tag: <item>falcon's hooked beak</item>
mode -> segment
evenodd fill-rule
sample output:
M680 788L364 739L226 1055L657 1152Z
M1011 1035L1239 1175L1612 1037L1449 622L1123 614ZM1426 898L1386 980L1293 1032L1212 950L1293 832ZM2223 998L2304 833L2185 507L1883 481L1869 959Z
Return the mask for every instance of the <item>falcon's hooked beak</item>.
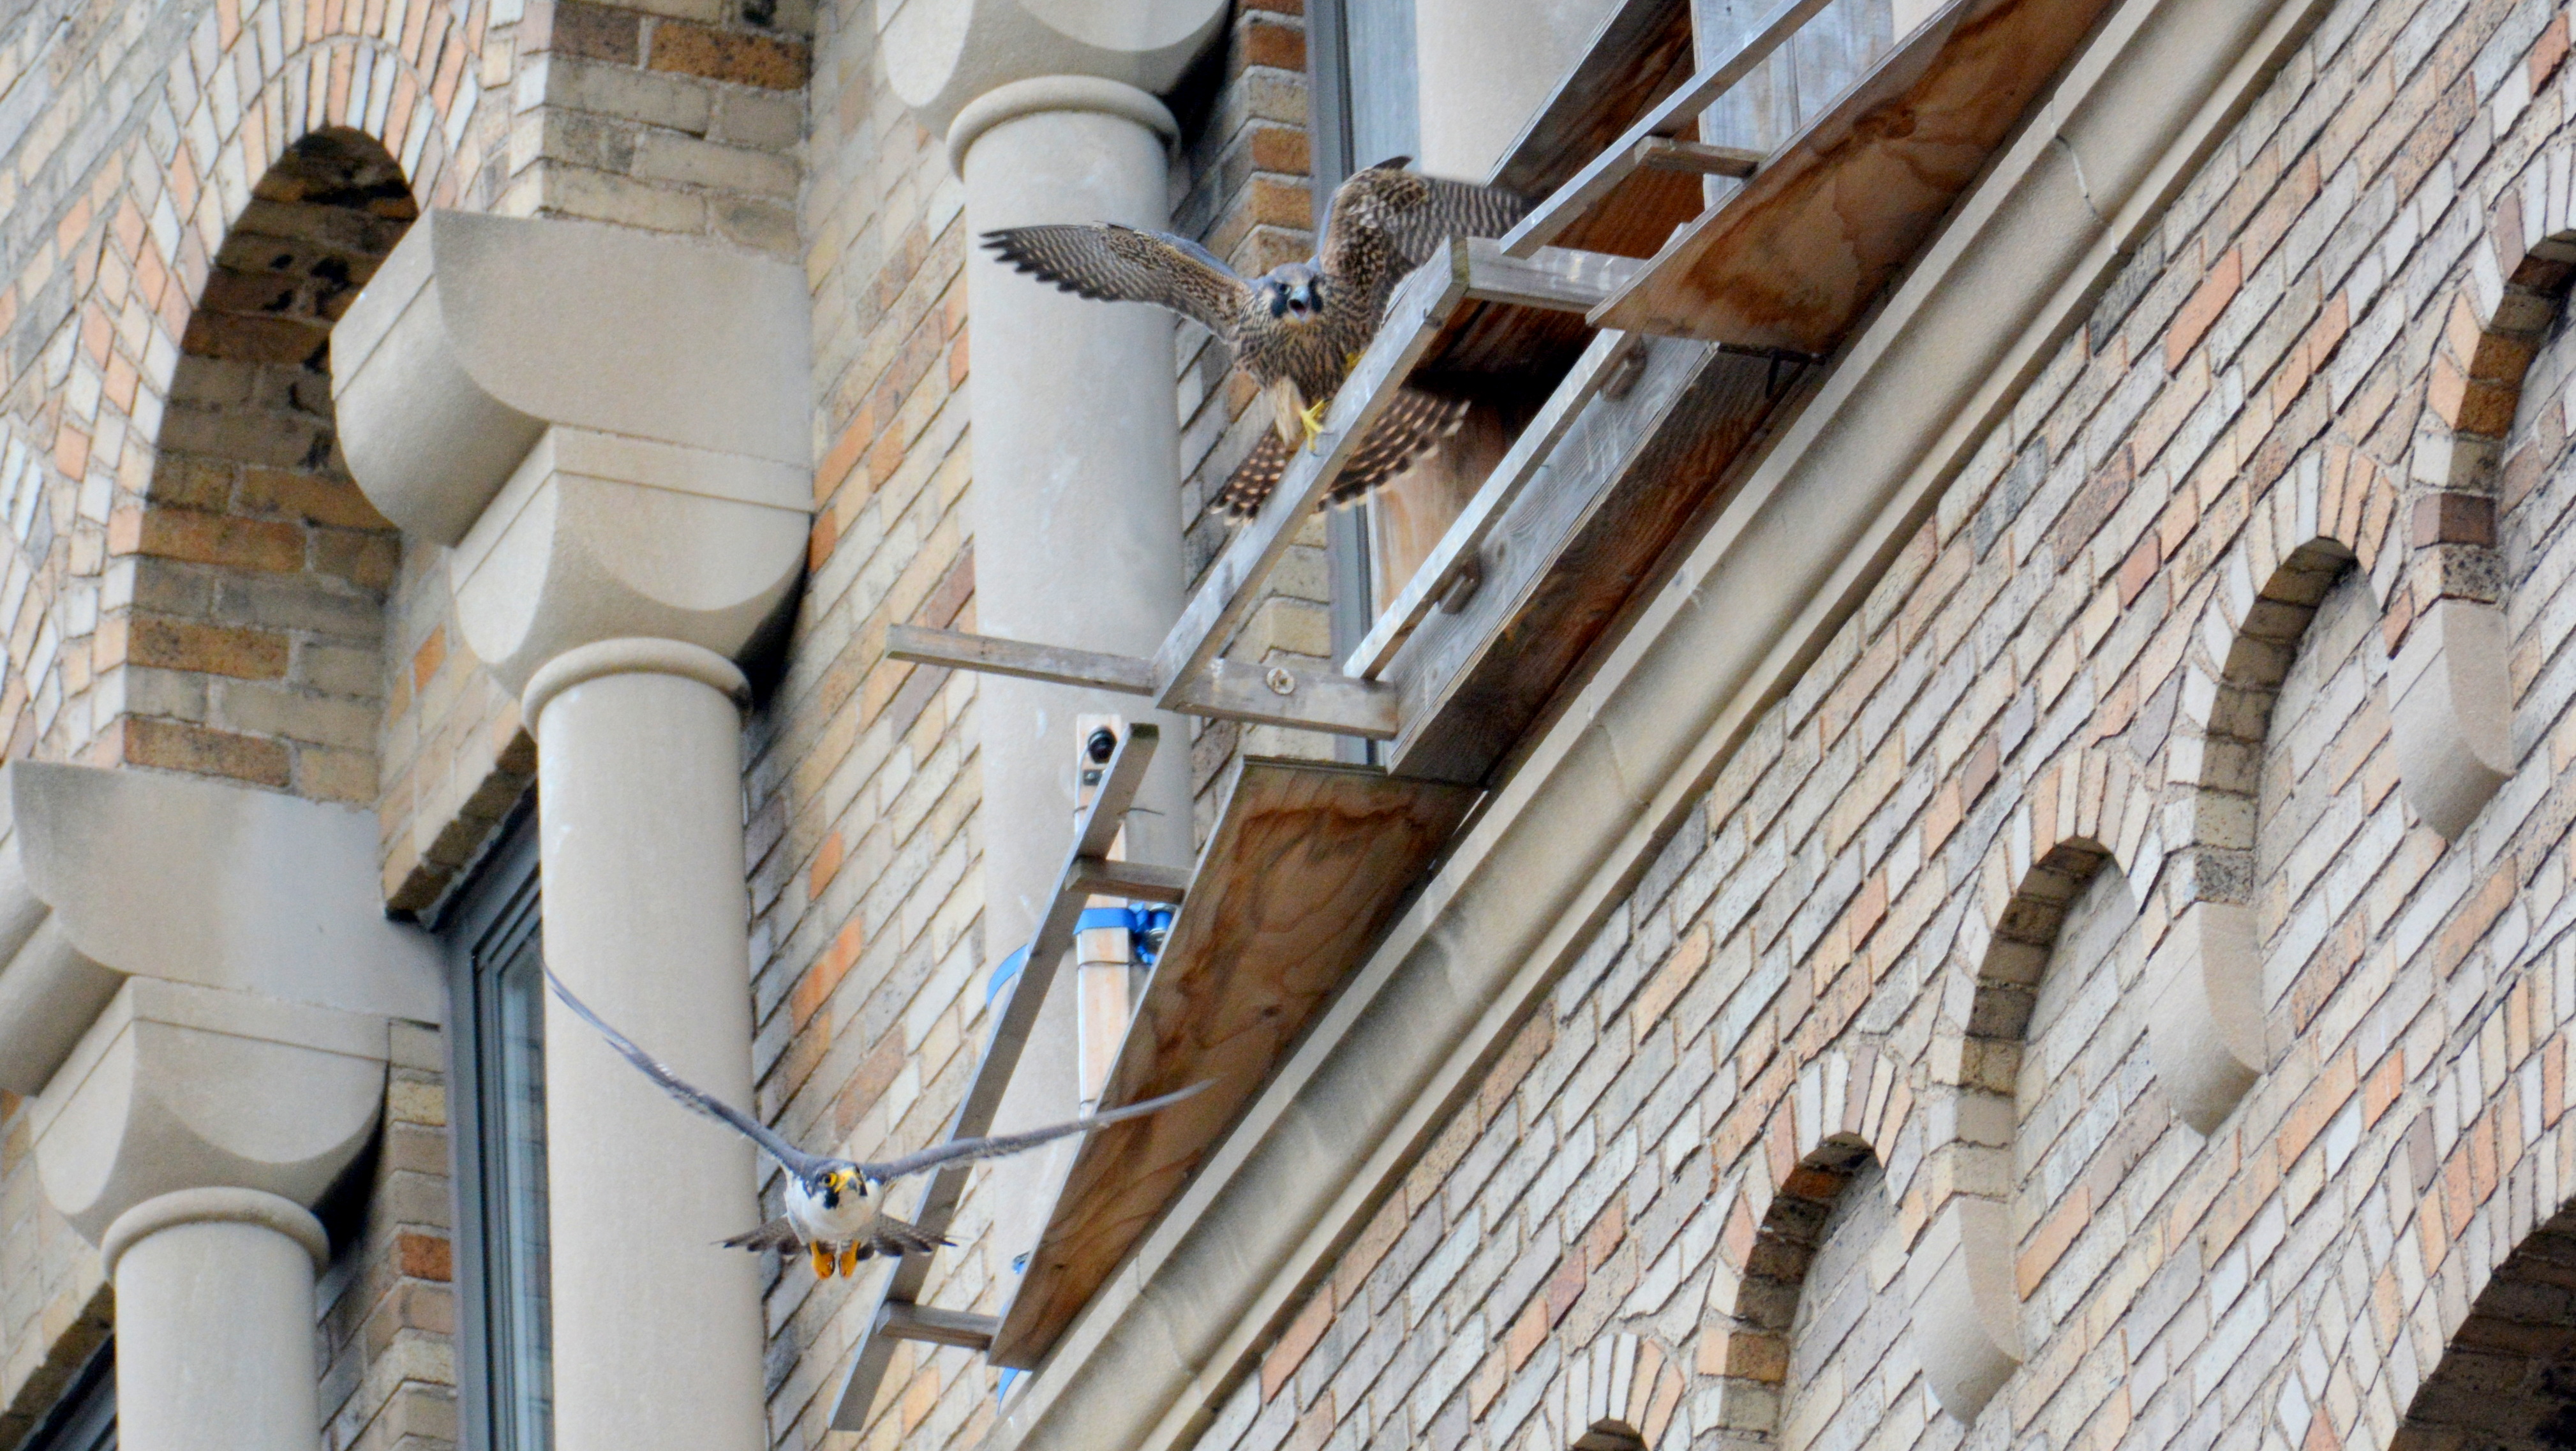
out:
M1282 281L1275 284L1271 297L1270 310L1273 316L1300 322L1318 317L1321 311L1320 288L1313 278L1301 278L1293 282Z
M836 1203L840 1194L851 1193L863 1198L866 1192L863 1179L857 1171L846 1168L832 1170L823 1177L822 1185L827 1203Z

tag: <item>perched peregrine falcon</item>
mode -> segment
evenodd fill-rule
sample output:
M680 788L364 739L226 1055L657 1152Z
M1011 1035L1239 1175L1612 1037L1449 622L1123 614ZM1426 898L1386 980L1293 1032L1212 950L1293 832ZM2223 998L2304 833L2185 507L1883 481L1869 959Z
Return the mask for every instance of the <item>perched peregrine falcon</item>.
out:
M1338 186L1327 208L1318 256L1247 281L1200 245L1185 238L1107 223L1028 226L985 233L981 243L1012 267L1087 299L1154 303L1198 321L1234 350L1236 362L1273 401L1274 424L1209 507L1238 520L1254 516L1285 473L1300 441L1311 441L1339 384L1379 328L1389 295L1400 280L1454 236L1499 236L1526 211L1527 201L1506 191L1405 171L1409 158L1394 158L1356 173ZM1396 476L1464 419L1466 403L1405 387L1372 428L1326 498L1330 504L1348 504Z
M805 1153L753 1118L686 1082L603 1020L565 986L547 967L548 986L569 1010L600 1033L610 1046L675 1100L746 1135L786 1169L785 1214L721 1243L750 1250L807 1250L817 1276L854 1275L860 1263L873 1256L926 1253L951 1241L878 1210L870 1201L867 1188L957 1161L1005 1156L1156 1111L1200 1091L1206 1083L1108 1112L1014 1134L956 1140L884 1162L857 1162Z

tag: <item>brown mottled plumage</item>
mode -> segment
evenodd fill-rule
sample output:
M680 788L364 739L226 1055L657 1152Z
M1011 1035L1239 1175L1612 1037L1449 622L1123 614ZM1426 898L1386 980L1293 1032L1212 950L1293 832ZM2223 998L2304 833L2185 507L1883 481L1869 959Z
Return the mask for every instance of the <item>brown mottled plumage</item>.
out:
M1405 171L1406 157L1358 171L1337 188L1327 210L1318 256L1247 281L1194 241L1110 224L1040 225L986 233L981 242L1009 265L1086 299L1150 302L1199 321L1234 351L1237 364L1272 398L1274 425L1211 503L1211 510L1240 520L1256 514L1293 460L1296 446L1320 426L1321 412L1378 329L1393 286L1455 235L1499 236L1527 209L1525 200L1509 192ZM1462 422L1466 405L1407 388L1391 401L1336 482L1327 503L1348 503L1393 478Z

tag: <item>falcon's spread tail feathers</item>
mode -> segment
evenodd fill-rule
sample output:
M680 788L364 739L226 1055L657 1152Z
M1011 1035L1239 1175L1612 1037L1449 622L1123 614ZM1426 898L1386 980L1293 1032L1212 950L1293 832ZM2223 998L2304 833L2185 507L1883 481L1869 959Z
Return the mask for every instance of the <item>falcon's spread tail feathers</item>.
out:
M953 1246L953 1241L881 1212L865 1233L848 1247L857 1250L856 1258L862 1260L875 1255L894 1257L909 1253L929 1253L937 1248ZM754 1229L721 1241L722 1245L754 1251L777 1250L785 1254L805 1247L806 1242L789 1219L781 1215Z
M1405 387L1373 425L1323 501L1332 506L1349 505L1397 477L1442 440L1456 433L1467 417L1468 402ZM1240 523L1257 515L1296 457L1298 445L1265 428L1254 448L1209 505L1209 511Z

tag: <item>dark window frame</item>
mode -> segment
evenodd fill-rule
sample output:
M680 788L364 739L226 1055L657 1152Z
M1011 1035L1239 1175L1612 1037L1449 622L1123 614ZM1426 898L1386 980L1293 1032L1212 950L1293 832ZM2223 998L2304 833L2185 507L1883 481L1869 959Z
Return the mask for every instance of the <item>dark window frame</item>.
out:
M112 1338L97 1347L22 1445L24 1451L116 1451L118 1435L114 1342Z
M540 1391L546 1407L533 1434L524 1426L527 1366L509 1296L510 1215L528 1208L513 1196L505 1148L508 1125L493 1091L503 1072L499 974L542 937L541 896L534 811L522 810L478 867L441 925L449 969L449 1080L451 1166L456 1198L455 1232L460 1445L463 1451L546 1451L550 1444L551 1384Z
M1330 193L1358 166L1350 44L1352 0L1306 0L1310 132L1309 137L1312 216L1320 224ZM1330 636L1335 670L1364 637L1375 621L1367 504L1330 511L1326 513L1330 604ZM1381 758L1378 744L1355 737L1335 737L1335 758L1348 762L1370 764Z

